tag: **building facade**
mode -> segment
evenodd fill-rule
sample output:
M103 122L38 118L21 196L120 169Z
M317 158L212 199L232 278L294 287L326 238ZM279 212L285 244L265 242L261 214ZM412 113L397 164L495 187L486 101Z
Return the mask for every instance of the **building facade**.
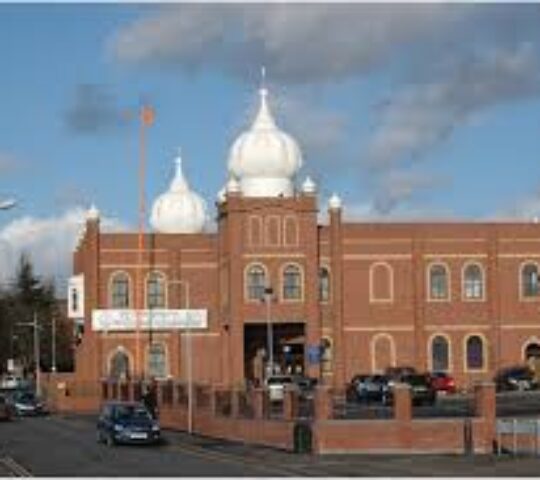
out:
M540 225L533 223L404 223L348 222L343 219L344 206L336 194L328 201L328 223L318 222L319 202L316 186L308 177L298 188L294 180L303 160L296 142L277 127L266 101L267 91L262 89L260 109L250 129L239 136L229 152L229 180L216 201L217 231L204 232L206 213L204 201L190 189L179 159L170 189L155 201L151 214L152 233L105 233L100 230L99 211L91 209L74 256L74 278L69 296L71 316L78 319L84 331L76 356L76 375L83 380L123 376L129 377L192 378L196 381L232 385L261 381L268 371L301 372L340 387L356 373L380 372L391 365L413 365L419 370L447 371L462 385L493 377L495 370L540 356Z

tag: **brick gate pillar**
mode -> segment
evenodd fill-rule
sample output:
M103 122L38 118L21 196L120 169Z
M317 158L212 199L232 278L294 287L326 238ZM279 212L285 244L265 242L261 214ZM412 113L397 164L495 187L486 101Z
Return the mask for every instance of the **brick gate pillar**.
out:
M492 451L493 443L496 437L496 406L495 385L491 382L482 382L475 385L474 389L475 415L483 420L484 427L482 431L483 434L474 439L475 446L479 447L481 451L488 453ZM476 432L474 432L476 437Z

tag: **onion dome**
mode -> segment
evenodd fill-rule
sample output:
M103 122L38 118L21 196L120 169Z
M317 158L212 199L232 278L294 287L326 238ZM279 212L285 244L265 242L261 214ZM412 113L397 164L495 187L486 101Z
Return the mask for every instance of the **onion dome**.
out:
M330 209L334 210L341 209L342 207L342 201L340 197L335 193L330 197L328 204Z
M302 192L306 194L310 194L311 195L316 193L316 184L308 175L302 185Z
M155 201L152 208L150 223L155 230L161 233L189 234L202 232L207 218L205 202L199 195L191 190L184 176L182 169L182 160L179 154L175 160L176 166L176 172L168 191L159 196Z
M239 179L243 196L252 197L265 197L292 196L294 192L292 180L302 164L302 158L300 150L295 140L277 127L267 102L268 91L263 87L260 91L260 106L256 117L250 129L241 134L233 144L230 150L228 165L229 173Z

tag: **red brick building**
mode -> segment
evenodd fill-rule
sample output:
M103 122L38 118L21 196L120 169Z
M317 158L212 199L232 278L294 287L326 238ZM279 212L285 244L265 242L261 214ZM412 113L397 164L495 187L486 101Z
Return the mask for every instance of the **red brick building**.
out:
M101 233L98 212L90 210L86 227L74 255L74 281L70 296L71 316L80 318L85 330L76 357L77 377L88 380L117 375L185 378L191 372L196 381L237 385L248 379L262 379L270 338L275 368L284 371L301 371L339 386L357 373L381 371L389 365L413 365L421 370L444 370L452 374L461 385L491 377L498 368L523 362L529 357L538 355L540 348L540 289L538 275L540 255L540 225L533 223L404 223L344 222L342 204L335 194L328 203L328 224L318 223L319 201L315 184L308 178L299 189L294 186L295 175L303 161L294 140L277 128L266 103L266 90L261 90L261 107L253 125L232 146L229 161L230 180L216 202L217 232L203 231L204 202L189 189L179 163L170 190L156 201L152 214L153 233L145 233L141 250L137 233ZM173 323L182 316L181 309L197 309L197 323L189 331ZM114 322L105 327L96 320L99 315ZM149 328L153 318L159 320L161 326ZM167 310L177 311L167 318Z

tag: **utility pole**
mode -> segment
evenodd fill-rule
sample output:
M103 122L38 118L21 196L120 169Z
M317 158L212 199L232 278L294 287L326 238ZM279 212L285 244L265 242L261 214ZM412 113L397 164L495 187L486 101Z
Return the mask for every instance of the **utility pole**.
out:
M56 364L56 317L53 312L51 327L52 331L51 346L52 350L51 355L51 372L56 373L57 369Z
M23 322L15 324L21 326L26 326L33 327L33 349L34 353L35 373L35 392L36 396L41 396L41 384L40 361L40 355L39 332L39 327L37 319L37 312L38 311L34 310L33 315L33 322Z
M264 294L263 299L266 303L267 337L268 360L266 376L267 378L274 373L274 363L273 352L274 348L273 343L273 327L271 319L271 303L272 299L273 291L272 287L266 287L264 290Z

